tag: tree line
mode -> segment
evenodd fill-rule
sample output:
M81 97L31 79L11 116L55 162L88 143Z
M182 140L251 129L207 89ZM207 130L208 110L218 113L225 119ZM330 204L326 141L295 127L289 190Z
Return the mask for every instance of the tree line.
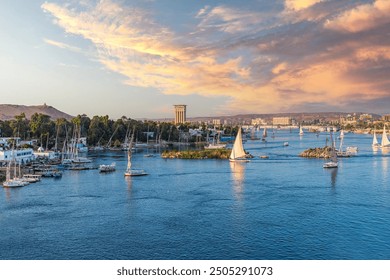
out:
M139 142L156 141L160 141L177 142L183 140L182 135L188 132L192 128L199 128L199 125L183 124L176 126L169 122L141 121L128 118L124 116L116 120L110 119L108 115L102 116L95 116L91 118L85 115L79 115L69 120L62 118L53 120L47 115L40 113L33 114L28 120L24 112L10 120L0 121L0 137L19 137L23 140L29 140L36 139L39 146L53 148L57 141L57 147L61 147L61 143L72 138L76 128L80 129L80 137L87 137L88 145L93 146L119 146L124 142L129 131L134 134L134 138ZM202 123L203 132L201 138L186 138L186 142L205 141L207 132L207 125ZM232 128L228 128L228 131L232 132Z

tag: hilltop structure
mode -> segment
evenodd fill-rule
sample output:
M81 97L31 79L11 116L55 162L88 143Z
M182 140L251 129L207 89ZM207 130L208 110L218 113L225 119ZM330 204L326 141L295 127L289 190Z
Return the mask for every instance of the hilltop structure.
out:
M27 119L31 119L31 116L35 113L39 113L44 114L50 116L53 121L59 118L64 118L70 120L74 117L72 116L44 103L43 105L29 106L22 105L4 104L0 104L0 120L12 120L17 115L24 113Z

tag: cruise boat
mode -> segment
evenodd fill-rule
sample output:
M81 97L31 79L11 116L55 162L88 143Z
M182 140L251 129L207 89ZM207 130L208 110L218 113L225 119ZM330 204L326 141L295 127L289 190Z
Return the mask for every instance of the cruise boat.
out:
M38 167L34 168L34 174L39 175L41 175L41 177L52 177L57 178L62 177L62 172L59 170L50 166L41 166L43 167Z
M103 173L112 172L116 170L116 165L117 164L113 163L109 165L105 165L103 164L99 166L99 172Z
M21 179L26 182L31 183L39 182L40 181L42 176L37 174L24 174L22 178Z

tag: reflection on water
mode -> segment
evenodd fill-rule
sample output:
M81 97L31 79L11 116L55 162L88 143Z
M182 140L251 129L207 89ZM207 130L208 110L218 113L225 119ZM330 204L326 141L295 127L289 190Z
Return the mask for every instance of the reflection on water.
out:
M18 189L5 189L0 187L0 259L215 259L390 259L390 231L389 190L388 186L390 158L390 149L385 150L380 148L378 154L373 154L370 136L347 133L345 140L348 145L360 147L358 156L340 160L339 169L322 169L322 160L301 158L296 156L306 148L323 146L326 135L322 133L318 137L313 133L306 133L300 140L297 132L293 134L283 130L278 132L275 140L269 137L267 144L248 140L244 147L258 158L261 154L270 154L270 160L254 160L250 163L231 163L221 160L165 160L159 157L144 158L142 152L134 155L135 163L148 169L150 175L144 177L124 178L123 173L127 164L127 157L123 152L108 151L94 158L95 165L116 161L118 172L102 175L97 170L73 171L65 170L62 178L58 180L47 178L38 183ZM289 147L282 147L285 141L289 142Z
M383 147L385 148L381 148L382 152L382 154L384 154L385 155L390 153L390 147Z
M130 199L132 195L132 178L128 176L125 176L125 179L127 187L128 198Z
M236 199L241 200L242 198L242 193L244 189L245 169L246 163L244 162L230 162L230 167L232 176L233 184L234 196L235 194Z
M382 162L383 178L384 181L387 181L389 172L388 166L389 162L389 157L383 157Z
M331 171L331 184L332 188L335 188L336 187L336 183L338 168L333 168Z

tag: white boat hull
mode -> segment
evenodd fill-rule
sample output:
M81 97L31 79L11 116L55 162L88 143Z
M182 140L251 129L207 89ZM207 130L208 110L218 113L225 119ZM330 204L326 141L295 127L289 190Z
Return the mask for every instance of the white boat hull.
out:
M338 166L338 162L327 162L323 164L323 168L337 168Z
M135 176L143 176L148 175L144 170L132 169L133 170L129 170L125 171L124 176L128 177Z

